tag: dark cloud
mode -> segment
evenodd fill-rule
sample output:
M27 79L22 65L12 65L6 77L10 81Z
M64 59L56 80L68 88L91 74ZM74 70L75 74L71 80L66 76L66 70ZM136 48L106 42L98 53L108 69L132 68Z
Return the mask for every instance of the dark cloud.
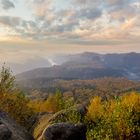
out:
M33 0L33 3L42 3L46 1L47 0Z
M69 31L72 31L75 27L79 25L79 22L77 21L71 21L73 22L68 22L61 25L57 25L54 27L52 27L50 31L53 32L61 33Z
M132 2L132 0L108 0L106 1L109 6L116 6L121 7Z
M72 0L72 3L78 5L76 6L81 6L82 5L86 7L88 4L88 6L92 6L92 7L98 4L101 4L102 0Z
M28 30L32 28L37 28L37 24L33 21L29 20L31 21L24 20L19 17L4 16L0 16L0 24L2 24L6 26L8 26L12 28L16 28L21 27L26 28Z
M1 0L2 8L6 10L13 8L15 8L15 7L14 3L9 0Z
M5 16L0 16L0 23L7 26L14 27L19 25L21 20L19 17L15 17Z
M100 9L96 8L83 8L85 9L80 9L78 14L79 18L84 19L82 18L86 19L90 19L93 20L101 16L102 15L102 11Z
M22 36L23 37L32 38L37 35L40 35L38 34L38 30L39 30L37 25L34 21L30 21L24 20L18 17L4 16L0 16L0 24L3 24L1 25L7 26L13 30L18 34Z
M87 3L87 0L74 0L74 3L79 4L81 4L82 5Z

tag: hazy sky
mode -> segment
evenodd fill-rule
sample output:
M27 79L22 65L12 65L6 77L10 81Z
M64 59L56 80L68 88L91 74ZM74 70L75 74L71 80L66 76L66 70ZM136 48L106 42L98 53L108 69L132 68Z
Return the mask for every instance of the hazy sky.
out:
M47 57L57 53L77 53L85 51L90 51L102 53L111 52L128 52L133 51L140 52L140 0L0 0L0 61L4 61L13 62L23 63L29 59L40 57L48 58Z

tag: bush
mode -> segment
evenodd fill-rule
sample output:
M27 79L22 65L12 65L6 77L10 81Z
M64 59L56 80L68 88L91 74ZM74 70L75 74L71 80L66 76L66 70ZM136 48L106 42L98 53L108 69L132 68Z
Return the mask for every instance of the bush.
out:
M88 129L87 136L88 140L99 139L114 139L118 140L125 139L136 139L140 138L140 95L139 95L135 93L130 93L132 94L122 96L121 98L116 100L112 100L101 102L101 99L98 97L94 97L96 98L92 99L90 105L89 104L87 115L85 121L88 127Z
M30 118L34 115L34 113L31 107L28 106L29 100L23 95L21 91L16 88L15 82L15 78L12 74L9 68L6 68L4 65L0 73L0 110L1 110L8 113L8 114L20 124L23 126L26 126L24 127L29 128L29 122Z
M6 112L21 125L27 128L29 128L31 124L30 123L31 118L34 114L34 112L32 108L28 106L28 104L29 100L21 93L14 93L12 94L5 94L2 99L0 103L0 110L4 111L5 112Z
M36 112L41 113L39 112L44 112L55 113L61 110L66 109L72 106L74 106L74 104L75 104L73 99L72 98L66 99L68 100L64 99L64 98L62 94L59 90L56 90L55 94L50 94L46 100L36 100L30 101L29 106L33 107L35 111Z

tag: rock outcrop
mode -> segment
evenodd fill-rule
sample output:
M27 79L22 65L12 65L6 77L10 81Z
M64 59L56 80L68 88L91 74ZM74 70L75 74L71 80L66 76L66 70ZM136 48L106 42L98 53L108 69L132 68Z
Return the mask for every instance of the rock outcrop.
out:
M34 140L32 136L23 128L21 127L13 120L5 113L0 111L0 140Z
M80 123L81 124L76 124L65 122L67 123L58 123L51 125L44 131L43 136L43 140L86 140L86 127L85 125Z
M0 126L0 140L9 140L11 138L12 134L12 133L8 128L7 126L1 123Z
M45 129L49 127L47 126L50 126L54 124L68 122L74 122L72 123L82 122L82 118L86 113L87 109L86 111L86 106L82 106L78 105L79 106L68 108L70 109L65 109L58 112L54 114L47 114L47 113L40 117L38 121L36 123L34 127L33 135L35 139L40 140L42 140L44 130L47 130ZM78 118L73 118L69 116L74 115L76 115L74 116L78 115Z

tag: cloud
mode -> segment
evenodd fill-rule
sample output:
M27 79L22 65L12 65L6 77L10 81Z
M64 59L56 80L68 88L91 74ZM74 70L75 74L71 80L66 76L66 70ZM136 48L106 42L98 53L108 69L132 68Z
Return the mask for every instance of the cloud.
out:
M129 0L106 0L110 7L111 6L122 6L129 3L131 1Z
M20 18L18 17L4 16L0 16L0 23L7 26L11 26L14 27L19 25L20 23Z
M76 4L76 6L81 6L88 7L86 6L91 7L95 7L103 2L101 1L103 0L71 0L73 4Z
M2 8L6 10L8 10L12 8L16 8L15 7L14 3L9 0L1 0Z
M93 20L100 17L102 15L102 11L100 9L96 8L82 8L84 9L80 9L78 15L80 19L89 19Z
M66 0L45 0L0 0L0 8L4 8L0 12L0 51L1 55L0 58L2 62L6 61L10 63L14 62L25 63L33 58L36 62L38 60L34 58L41 56L45 58L54 54L59 53L76 53L86 51L107 52L111 52L118 51L116 52L136 51L136 50L140 52L140 46L139 48L140 40L140 4L139 0ZM6 6L7 1L13 2L14 1L13 5ZM25 12L25 9L29 11Z
M128 30L132 29L135 25L137 21L135 20L138 20L134 17L135 18L131 18L131 19L126 21L122 26L121 29L124 30Z
M36 18L39 20L45 20L43 19L47 16L45 15L48 15L50 11L48 10L51 10L51 4L52 4L54 0L34 0L30 1L27 1L27 2L29 6L30 9L31 7L34 17L35 15L35 19Z
M78 42L79 44L84 42L88 44L91 44L92 41L97 42L101 41L102 42L106 42L103 40L109 39L116 43L116 41L120 42L119 40L127 42L131 37L132 41L136 35L135 31L139 29L139 25L138 16L140 12L139 3L135 1L131 0L108 0L104 1L100 0L69 0L71 3L67 6L62 4L61 8L56 9L57 3L54 8L54 3L58 2L58 0L30 0L32 1L23 0L27 3L31 13L33 14L31 20L26 20L21 17L8 16L2 15L0 17L0 23L12 29L14 33L11 32L9 36L18 36L23 39L27 39L35 41L50 40L58 40L62 41L67 40L68 43L73 42ZM138 32L136 37L140 36ZM64 0L60 0L61 2ZM87 43L89 41L90 43ZM111 41L106 41L109 42Z
M117 20L121 22L122 22L128 19L133 18L133 16L134 16L137 14L136 10L137 9L132 6L135 2L132 0L107 0L105 5L106 7L106 9L111 18L112 21Z
M15 36L20 36L21 38L25 38L32 39L36 36L40 34L38 34L39 31L38 26L35 22L30 20L30 21L25 20L20 18L21 17L19 17L3 16L0 16L0 24L3 25L3 29L4 28L8 27L10 31L9 35L8 33L7 36L12 36L10 37L17 35Z

